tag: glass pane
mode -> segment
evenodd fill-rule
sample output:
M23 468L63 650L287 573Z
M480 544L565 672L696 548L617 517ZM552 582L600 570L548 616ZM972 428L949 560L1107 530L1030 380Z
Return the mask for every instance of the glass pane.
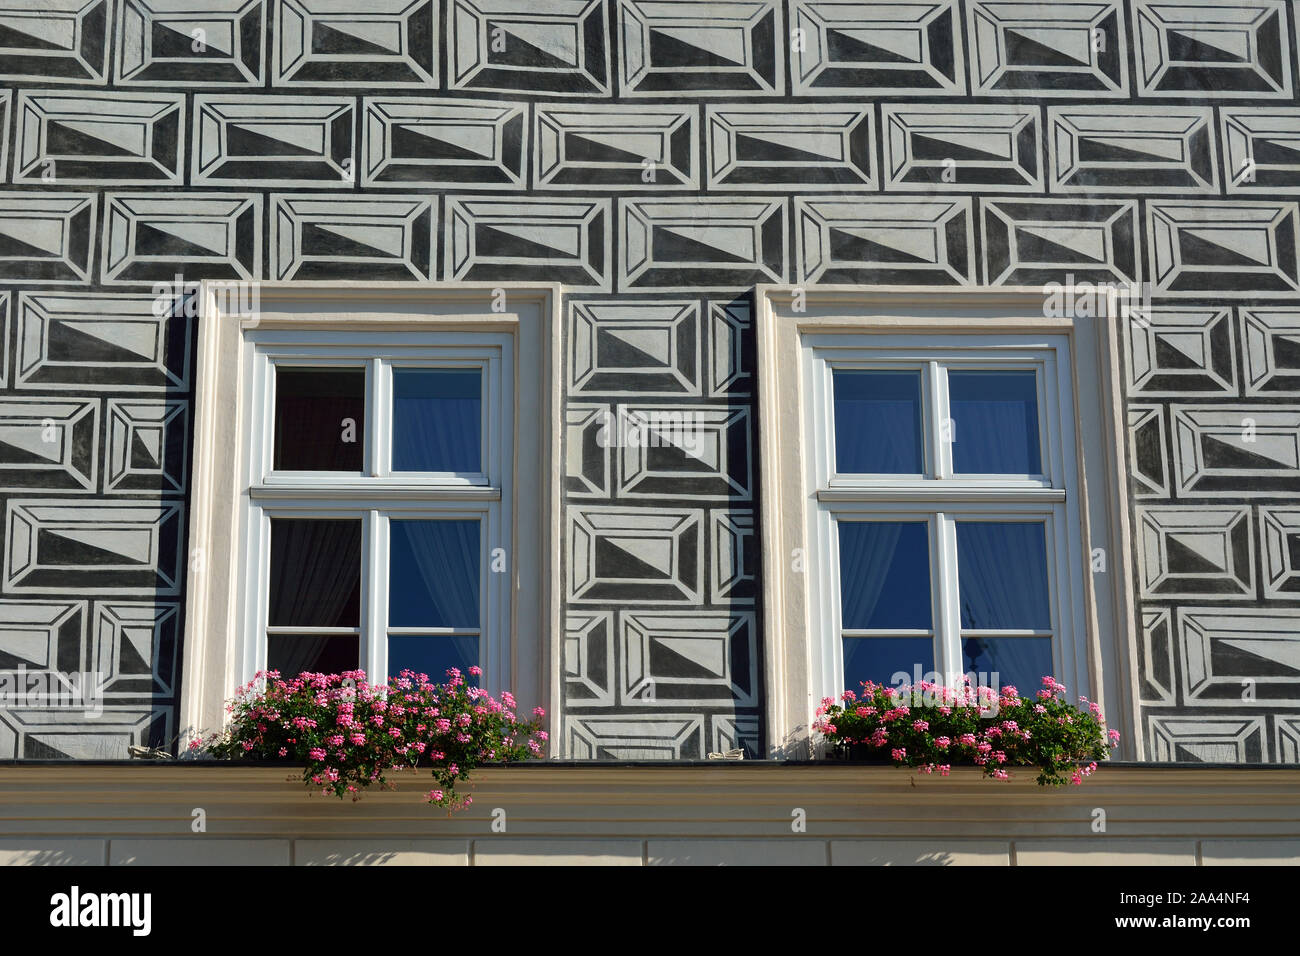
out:
M917 522L839 521L842 624L843 629L927 629L931 627L932 611L927 523Z
M362 528L360 520L271 519L271 567L269 601L269 625L274 626L305 627L358 627L360 622L360 580Z
M1036 373L1032 370L978 370L958 371L948 372L948 382L952 439L953 469L957 473L1037 475L1042 473L1038 423Z
M1045 524L1037 522L990 522L958 521L957 526L958 573L962 628L976 629L1049 629L1051 624L1045 532Z
M394 369L392 471L481 472L481 371L477 369L463 370L439 369Z
M840 473L897 474L919 474L923 472L922 433L921 374L919 370L896 371L836 369L833 374L836 457L836 471Z
M844 638L844 655L845 689L857 691L862 683L868 680L890 686L913 685L926 678L933 679L933 643L931 638L871 638ZM896 680L897 675L907 675L901 680Z
M479 627L480 567L480 533L478 520L391 520L390 525L389 626L399 627Z
M1011 684L1023 695L1033 695L1041 686L1042 677L1053 674L1051 638L964 638L962 642L965 672L978 674L973 683L999 688Z
M278 670L282 677L287 680L306 672L335 674L359 669L359 641L356 635L297 635L273 634L268 636L267 670Z
M479 680L468 673L469 667L479 665L479 638L472 635L468 636L420 635L416 636L396 635L388 638L388 670L391 677L400 676L402 670L409 669L418 674L426 674L432 683L444 683L447 679L447 670L454 667L460 670L467 683L477 684Z
M363 468L366 369L313 369L277 367L276 376L274 469L279 470L299 470L361 472Z

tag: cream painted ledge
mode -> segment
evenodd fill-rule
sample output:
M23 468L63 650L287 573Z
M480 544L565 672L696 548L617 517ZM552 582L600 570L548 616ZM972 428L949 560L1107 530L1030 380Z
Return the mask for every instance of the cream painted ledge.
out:
M755 763L720 766L541 765L482 769L474 777L472 808L449 817L422 802L427 775L401 775L396 792L369 793L358 803L308 795L286 768L188 765L23 765L0 766L0 863L404 863L452 865L506 863L947 863L1300 864L1300 768L1104 767L1081 787L1039 789L1028 771L1005 783L983 780L975 769L959 768L948 778L929 777L890 767ZM206 833L190 832L195 807L206 812ZM493 810L505 810L505 834L492 831ZM806 816L806 833L791 832L797 808ZM1098 808L1105 812L1106 833L1091 831Z

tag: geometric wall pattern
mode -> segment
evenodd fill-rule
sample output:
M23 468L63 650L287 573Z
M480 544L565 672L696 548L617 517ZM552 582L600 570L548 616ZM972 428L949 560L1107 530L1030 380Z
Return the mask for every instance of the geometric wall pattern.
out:
M564 656L566 699L563 746L569 754L636 759L703 756L706 751L742 747L757 755L759 743L761 653L756 629L754 519L754 429L747 397L753 364L749 300L678 295L670 299L570 297L566 316L565 381L569 399L566 438L566 598L569 605ZM684 705L697 717L683 724L679 716ZM611 722L611 712L630 715Z
M1070 96L1104 99L1127 96L1126 30L1123 6L1121 2L1061 2L1033 5L997 0L967 0L972 91L980 94L1008 96Z
M1165 307L1141 307L1130 310L1124 336L1128 365L1128 389L1132 395L1157 396L1202 395L1236 397L1237 377L1231 308L1172 309Z
M840 3L821 0L794 0L790 3L792 92L800 96L838 96L906 94L961 94L965 92L961 14L957 0L902 4Z
M686 186L698 186L698 126L696 110L672 106L654 106L641 109L588 104L538 106L535 112L533 183L538 187L582 191L597 186L618 189L622 192L669 190ZM523 188L523 170L511 181Z
M114 26L117 53L114 83L122 87L143 86L183 88L262 86L265 78L265 54L268 0L217 0L199 5L179 3L174 0L124 0L117 8ZM295 11L276 30L287 31L294 22ZM293 49L291 40L286 46Z
M478 101L449 102L419 98L365 97L363 111L361 184L375 187L419 185L497 190L524 189L528 138L528 110L524 104Z
M618 50L621 63L620 90L623 96L658 96L708 91L742 94L778 95L781 91L784 61L780 41L785 34L779 1L771 0L702 4L680 0L619 0Z
M945 181L971 188L991 187L1003 192L1041 192L1042 181L1039 151L1039 109L1026 106L968 106L956 111L949 105L886 106L883 111L882 132L886 172L892 189L930 192Z
M285 0L274 5L276 13L272 81L273 86L323 85L328 86L399 88L406 85L423 86L436 81L438 44L434 41L439 14L436 0L375 0L323 3L318 0Z
M896 4L805 0L189 0L7 0L0 15L0 666L101 673L103 714L92 719L69 709L0 709L0 757L123 757L126 744L171 741L179 686L191 467L194 320L170 284L198 279L564 282L564 631L561 753L576 758L696 758L740 746L756 754L763 709L754 363L751 287L757 282L960 287L1077 281L1150 284L1120 330L1139 629L1138 688L1150 760L1300 761L1300 104L1293 64L1298 5L1279 0L922 1Z
M1154 0L1133 0L1139 93L1157 98L1207 94L1213 98L1290 98L1292 94L1288 32L1285 0L1251 0L1230 4L1180 4Z
M1213 110L1208 107L1128 106L1124 105L1048 107L1050 174L1055 191L1087 194L1103 188L1106 192L1151 195L1218 194L1218 164L1215 145ZM1117 115L1142 131L1116 134Z
M436 250L436 214L433 202L425 197L384 195L375 197L342 199L334 195L275 194L270 219L270 276L277 280L334 279L432 280L434 274Z
M1283 107L1264 108L1250 106L1224 107L1220 111L1225 172L1229 193L1247 196L1253 193L1291 195L1300 190L1300 154L1296 149L1294 134L1300 127L1300 117L1294 110Z
M1152 201L1147 206L1151 279L1156 293L1169 296L1252 297L1261 294L1287 295L1300 291L1300 265L1297 230L1300 216L1296 202L1233 202L1229 203Z

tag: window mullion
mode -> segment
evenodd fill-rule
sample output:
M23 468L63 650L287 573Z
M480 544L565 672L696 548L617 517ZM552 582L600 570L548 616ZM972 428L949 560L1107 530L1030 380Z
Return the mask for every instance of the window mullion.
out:
M938 598L935 614L936 646L936 667L946 683L958 682L964 671L960 645L960 611L958 593L956 533L956 524L952 516L944 512L937 512L935 516L936 560L936 587Z
M370 372L366 398L367 453L366 474L387 478L391 473L391 415L387 412L391 407L391 366L378 357L370 359Z
M941 479L952 476L952 463L951 442L955 436L954 426L950 418L949 411L946 370L939 361L929 361L927 365L929 411L927 422L930 435L929 444L930 457L929 473L932 477Z
M389 523L388 516L376 509L364 513L366 547L363 562L363 583L362 610L364 625L362 631L361 661L370 683L385 683L387 676L387 651Z

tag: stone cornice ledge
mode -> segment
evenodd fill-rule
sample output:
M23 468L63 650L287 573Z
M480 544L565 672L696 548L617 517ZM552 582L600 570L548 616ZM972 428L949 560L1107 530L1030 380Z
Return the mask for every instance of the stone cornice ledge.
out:
M105 764L9 764L0 768L0 839L55 837L190 837L193 809L204 809L208 838L492 838L493 809L505 809L510 837L583 838L791 837L791 817L797 807L805 812L809 838L1020 839L1034 837L1127 838L1300 838L1300 768L1104 766L1081 787L1039 788L1031 771L1021 768L1007 783L983 779L976 768L955 768L947 779L879 765L739 763L707 765L632 766L563 764L481 768L473 776L473 807L450 817L423 802L432 780L426 773L399 773L397 791L367 793L356 803L306 793L293 767L135 763ZM1092 832L1097 808L1105 810L1106 834Z

